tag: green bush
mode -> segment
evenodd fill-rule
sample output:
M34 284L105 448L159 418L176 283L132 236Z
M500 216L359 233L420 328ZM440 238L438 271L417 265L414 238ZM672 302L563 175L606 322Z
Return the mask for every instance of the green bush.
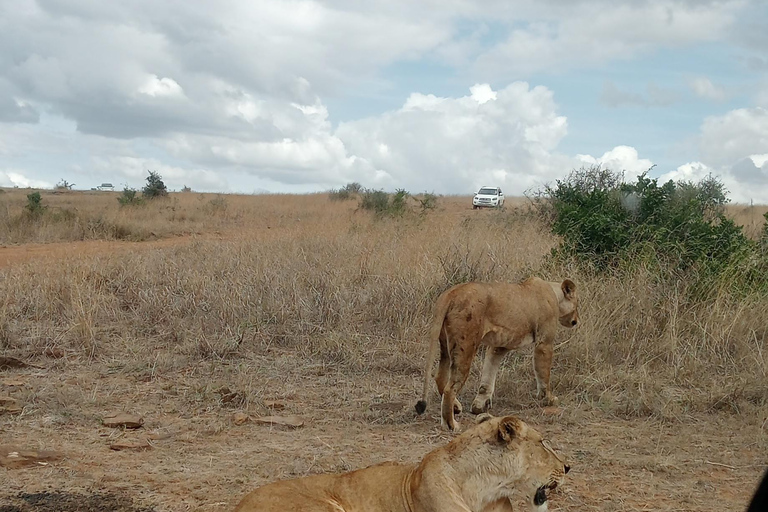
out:
M361 194L359 207L365 210L371 211L377 214L382 215L386 213L389 207L389 195L385 192L381 190L376 190L366 189Z
M359 194L364 190L361 184L356 182L352 182L337 190L335 189L330 191L329 195L329 199L333 201L343 201L352 199Z
M346 188L342 188L337 190L333 188L329 193L329 199L332 201L343 201L348 200L353 198L353 196Z
M149 175L146 179L147 183L142 190L143 196L148 199L152 199L162 197L166 197L168 194L167 188L158 172L148 171Z
M24 206L29 215L37 217L43 214L47 207L42 204L42 198L39 192L36 191L27 195L27 204Z
M121 195L117 197L117 200L121 206L138 205L144 203L141 197L137 195L137 190L131 188L125 187Z
M645 173L634 183L624 183L622 174L595 167L573 170L567 178L546 189L542 195L547 200L539 202L540 211L550 220L553 232L563 238L555 253L561 256L574 257L600 271L638 265L653 266L666 275L681 275L690 271L706 287L717 281L744 288L768 288L768 276L760 278L759 274L766 265L764 252L759 251L759 244L749 240L732 220L725 216L724 207L728 200L724 186L717 178L709 176L698 182L668 182L661 185Z
M417 199L419 202L420 209L422 214L425 214L429 211L437 209L437 203L438 197L432 193L424 192L421 197Z

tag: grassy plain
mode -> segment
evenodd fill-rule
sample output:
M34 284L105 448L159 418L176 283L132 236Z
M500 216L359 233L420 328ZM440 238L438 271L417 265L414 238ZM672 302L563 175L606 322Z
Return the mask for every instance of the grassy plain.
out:
M38 217L22 214L28 191L8 190L0 194L0 350L0 355L20 358L41 367L0 371L0 393L24 405L21 414L0 415L0 444L62 451L64 459L44 467L0 470L0 501L20 491L123 492L142 506L163 510L230 511L246 491L274 479L362 467L384 460L414 461L451 437L440 431L435 396L426 417L416 417L412 408L420 390L427 324L434 298L450 285L467 280L516 281L533 274L553 280L571 277L579 286L581 326L559 332L552 379L561 408L542 410L535 398L530 351L510 354L500 372L493 414L516 413L543 431L574 463L567 484L551 501L552 510L742 510L768 460L768 297L733 298L725 294L707 302L690 302L684 281L674 287L662 286L641 267L631 275L597 276L546 258L558 241L543 224L525 211L523 200L511 201L505 211L472 211L468 197L442 197L436 211L377 220L352 201L329 201L327 194L240 196L182 193L138 207L117 207L117 193L87 192L42 193L48 210ZM255 416L275 413L274 400L282 413L300 415L307 425L295 430L231 422L235 411ZM101 417L117 409L142 414L146 424L138 432L102 428ZM731 205L728 212L754 237L761 231L763 206ZM151 449L139 452L111 451L107 446L117 438L144 439L152 433ZM475 390L479 360L460 399L468 406Z

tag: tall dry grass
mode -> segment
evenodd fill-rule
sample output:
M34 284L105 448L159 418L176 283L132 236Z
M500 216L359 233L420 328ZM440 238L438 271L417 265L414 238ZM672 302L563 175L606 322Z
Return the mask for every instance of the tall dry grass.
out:
M127 240L140 241L148 239L175 235L196 234L216 230L244 227L248 219L261 213L254 209L258 207L249 196L188 193L172 193L166 198L159 198L136 205L120 206L117 200L121 193L113 192L41 191L42 203L46 210L39 215L29 215L26 209L28 189L0 189L0 244L89 240Z
M424 336L434 298L452 284L469 280L516 281L533 274L549 279L572 277L580 288L582 326L560 332L553 375L555 389L565 404L577 403L622 416L656 416L674 420L692 411L727 411L757 419L768 414L767 297L735 298L723 294L710 302L691 302L684 281L671 288L661 285L642 267L630 275L598 276L545 258L558 241L536 220L522 211L471 211L465 198L443 199L439 210L423 216L376 220L350 202L332 202L321 194L305 196L262 196L227 198L241 214L227 225L237 230L224 241L201 239L164 249L68 260L43 266L31 264L0 270L0 350L36 360L56 347L74 360L95 359L151 367L153 372L171 373L203 361L252 366L255 359L278 351L295 354L297 364L327 365L348 373L378 372L412 376L415 386L410 400L416 397L426 346ZM509 355L499 378L496 405L507 409L534 401L530 352ZM147 218L159 230L168 219ZM474 382L469 383L463 399L474 391Z

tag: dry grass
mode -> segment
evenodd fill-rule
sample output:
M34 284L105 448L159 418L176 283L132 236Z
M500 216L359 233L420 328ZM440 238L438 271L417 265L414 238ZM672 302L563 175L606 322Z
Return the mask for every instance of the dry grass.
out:
M551 434L582 467L559 503L585 510L635 510L644 506L674 510L740 510L768 450L768 356L766 352L768 297L737 300L724 295L709 303L688 302L685 283L666 289L641 269L631 276L608 278L551 263L546 256L557 240L531 217L510 207L505 211L471 211L467 198L442 198L438 212L377 221L350 202L330 202L325 195L226 197L226 216L205 215L199 208L216 197L181 194L172 197L181 207L175 212L151 205L144 210L120 211L109 194L60 195L49 198L68 202L60 205L163 233L222 231L221 240L200 235L145 250L106 249L100 253L34 260L0 270L0 351L46 365L46 371L20 372L28 384L13 393L27 405L21 418L0 418L0 428L17 442L64 447L77 456L65 469L50 470L50 481L77 490L116 487L103 458L132 469L124 484L130 491L165 510L224 510L253 485L281 477L360 467L382 460L413 460L447 437L436 430L436 418L415 418L411 410L421 380L425 330L434 298L450 285L467 280L515 281L532 274L550 278L572 277L580 287L582 327L560 332L552 379L565 409L553 417L543 413L535 402L529 352L510 355L500 374L494 412L517 411ZM97 428L102 413L129 408L150 418L146 428L174 432L174 439L143 454L104 454L104 441L117 433ZM302 432L267 431L253 425L234 430L228 419L233 409L266 414L265 399L283 399L289 412L305 415L313 426ZM39 473L10 472L14 489L35 487ZM240 392L236 403L222 402L221 387ZM467 404L476 386L472 379L460 398ZM704 459L734 466L717 472ZM596 482L611 489L600 495L591 490ZM740 494L729 494L729 485L741 485ZM184 213L184 222L169 218Z
M737 225L743 226L746 235L753 239L758 239L763 229L765 222L764 214L768 211L768 205L748 205L735 203L728 205L726 209L727 214L733 218Z

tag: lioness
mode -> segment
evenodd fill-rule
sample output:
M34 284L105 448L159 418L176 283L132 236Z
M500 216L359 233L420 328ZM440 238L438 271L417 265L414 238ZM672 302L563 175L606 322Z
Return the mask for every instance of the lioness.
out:
M384 463L348 473L319 475L270 483L247 494L236 507L235 512L445 512L450 511L509 512L513 510L509 500L516 492L530 500L536 510L546 510L547 491L561 484L569 468L537 431L518 418L510 416L496 418L486 413L478 418L478 424L447 444L428 453L418 465Z
M519 284L497 283L467 283L454 286L440 295L437 301L429 335L429 350L426 362L422 399L414 406L419 415L426 410L432 366L439 346L440 360L435 380L441 397L441 423L450 430L456 430L460 427L453 415L461 412L461 405L456 397L466 381L474 357L481 343L487 347L478 393L472 404L472 413L477 414L487 410L494 392L496 376L502 359L510 350L534 344L534 371L539 397L543 390L547 406L558 403L550 388L550 375L553 352L553 343L558 322L565 327L575 326L578 321L576 286L569 278L560 283L549 282L533 277Z

